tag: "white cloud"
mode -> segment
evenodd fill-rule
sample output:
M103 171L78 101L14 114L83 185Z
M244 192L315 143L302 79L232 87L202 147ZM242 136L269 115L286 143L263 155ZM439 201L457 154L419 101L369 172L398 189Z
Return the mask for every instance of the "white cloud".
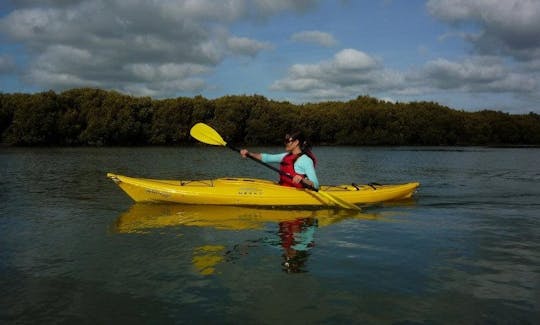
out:
M374 68L377 66L377 61L365 53L357 50L351 49L345 49L336 54L332 63L337 69L342 70L366 70Z
M289 1L283 0L225 0L221 1L201 0L127 0L93 1L87 0L69 1L65 0L37 2L28 0L14 2L15 9L0 18L0 34L11 41L24 47L28 61L28 69L25 73L24 80L45 89L62 89L84 85L117 89L140 90L145 93L160 93L164 96L172 96L185 89L199 89L205 83L200 81L202 75L211 71L230 55L255 56L262 51L272 49L272 45L267 41L231 35L229 30L230 24L240 20L260 20L284 11L304 11L316 4L316 0ZM160 77L171 82L165 87L160 82ZM157 89L169 89L169 93Z
M130 72L131 75L137 78L137 80L141 82L146 81L168 81L181 80L185 78L189 78L206 73L209 69L205 65L187 64L177 64L173 63L157 64L141 63L139 64L131 64L126 66L125 69Z
M231 53L249 56L253 57L257 55L260 51L273 48L269 42L262 42L243 37L232 37L227 40L227 44L228 48L233 52Z
M396 89L402 87L404 76L399 72L386 69L375 59L362 51L351 49L344 49L335 54L332 59L313 64L296 64L291 66L286 77L275 82L270 88L275 91L300 92L307 98L317 98L321 100L330 99L347 99L362 94L382 92L388 89Z
M352 49L345 49L335 54L332 59L313 64L295 64L290 67L286 77L275 82L270 88L275 91L298 93L305 100L346 100L365 94L398 100L405 98L430 98L431 95L445 93L448 97L451 93L455 96L473 98L479 93L498 95L504 93L513 95L517 97L529 96L540 92L540 82L537 72L526 70L529 65L510 65L499 57L491 56L475 56L455 61L444 59L438 59L427 62L422 67L404 72L385 68L383 63L364 52Z
M538 100L538 93L540 93L540 79L537 73L526 69L527 65L511 64L498 57L492 56L473 56L460 60L452 61L445 59L439 59L427 62L422 68L407 75L406 82L408 87L394 93L406 96L421 96L425 98L437 94L444 94L444 96L465 99L470 102L478 102L477 105L490 105L495 106L499 104L496 99L504 94L517 101L521 102L525 99L534 101ZM483 94L494 101L484 103L479 99Z
M300 92L310 91L316 89L323 89L325 85L324 80L317 78L310 78L292 77L275 82L272 88L275 90L285 91Z
M299 42L311 43L326 47L331 47L336 45L337 43L336 39L331 34L319 31L314 30L310 31L304 31L293 34L290 38L294 41Z
M485 84L502 78L506 75L506 71L496 58L477 58L473 59L467 59L461 62L455 62L444 59L439 59L428 62L425 66L425 76L436 82L440 88L455 88L475 84Z
M11 37L16 40L23 41L30 41L35 42L50 39L55 37L54 34L61 31L61 22L64 18L61 10L49 9L23 9L14 11L0 21L0 27Z
M345 82L351 78L361 80L369 76L370 71L378 69L378 65L375 59L363 52L352 49L344 49L334 55L333 59L314 64L294 64L289 70L289 77L295 79L315 78L316 79L330 81L337 84Z
M146 96L159 97L163 97L167 94L173 93L179 90L189 91L193 91L197 92L206 87L206 83L201 78L186 78L184 79L170 80L151 83L141 83L133 82L125 83L119 88L117 90L124 92Z
M428 0L427 5L428 11L434 16L450 23L471 22L479 26L480 32L474 35L467 35L465 39L471 42L477 51L482 54L497 55L501 54L511 56L517 59L526 61L537 59L540 51L540 37L538 37L540 29L540 1L536 0Z
M104 85L102 83L83 79L73 73L69 73L53 71L42 69L35 69L30 71L26 77L39 84L44 84L49 85L53 88L58 89L65 89L73 87L100 87Z
M440 89L476 97L480 94L486 94L493 97L508 94L523 105L523 100L528 100L535 105L540 98L540 42L540 1L536 0L428 0L427 10L435 17L447 22L454 31L441 36L443 42L450 36L458 36L473 46L473 55L467 58L452 61L441 58L427 63L419 75L431 84L430 92ZM466 32L459 29L463 23L477 27Z

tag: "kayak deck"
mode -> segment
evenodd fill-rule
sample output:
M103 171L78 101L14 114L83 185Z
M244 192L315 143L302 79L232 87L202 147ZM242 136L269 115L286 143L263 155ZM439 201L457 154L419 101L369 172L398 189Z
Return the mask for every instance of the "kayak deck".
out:
M262 206L326 206L334 204L318 193L310 190L282 186L272 181L250 178L221 178L209 180L167 180L136 178L109 173L106 175L112 180L136 202L176 203L193 204ZM415 182L405 184L391 185L339 185L335 186L325 185L321 186L320 190L340 199L353 204L368 204L410 198L414 193L420 184Z

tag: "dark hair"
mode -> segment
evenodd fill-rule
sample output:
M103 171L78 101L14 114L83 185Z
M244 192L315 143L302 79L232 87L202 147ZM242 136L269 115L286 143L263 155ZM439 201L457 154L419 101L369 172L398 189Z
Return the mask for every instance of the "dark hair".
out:
M305 154L310 157L313 161L314 166L316 165L317 161L317 160L315 156L312 152L311 150L312 146L308 139L307 139L302 131L292 131L294 132L287 133L285 137L286 140L292 139L293 140L298 140L300 148L303 154Z

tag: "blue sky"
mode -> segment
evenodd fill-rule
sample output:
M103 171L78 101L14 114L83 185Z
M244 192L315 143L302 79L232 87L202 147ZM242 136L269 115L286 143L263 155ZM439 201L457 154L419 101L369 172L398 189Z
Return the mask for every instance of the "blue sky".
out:
M315 0L107 0L7 0L0 3L0 92L35 92L52 89L58 91L79 87L95 87L115 90L132 95L159 98L202 95L209 98L238 94L258 94L274 100L284 100L299 103L335 100L344 101L367 95L390 101L435 101L453 108L472 111L490 109L514 113L540 112L540 0L356 0L319 1Z

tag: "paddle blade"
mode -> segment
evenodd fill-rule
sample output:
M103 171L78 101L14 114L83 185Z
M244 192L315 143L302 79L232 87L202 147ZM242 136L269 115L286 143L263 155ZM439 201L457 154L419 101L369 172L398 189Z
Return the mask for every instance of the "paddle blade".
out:
M223 139L220 134L211 127L203 123L197 123L191 128L190 133L191 136L201 142L212 145L226 146L227 144Z

